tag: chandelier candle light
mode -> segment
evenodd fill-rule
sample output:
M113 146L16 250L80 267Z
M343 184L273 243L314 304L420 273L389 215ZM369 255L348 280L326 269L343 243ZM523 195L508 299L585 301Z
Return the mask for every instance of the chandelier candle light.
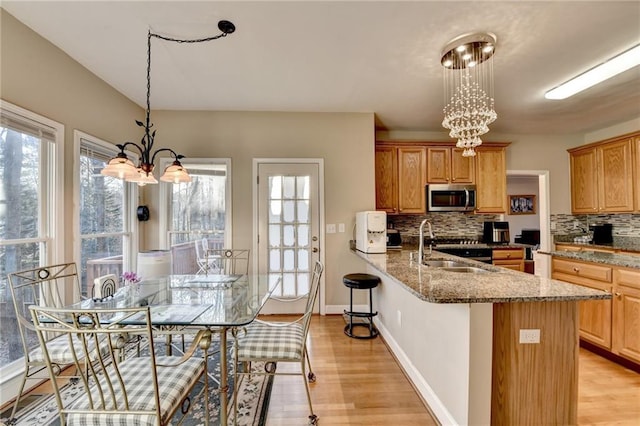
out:
M482 143L481 136L489 131L489 125L496 120L497 116L494 108L493 87L493 55L495 50L496 36L490 33L474 33L460 36L451 41L442 51L441 63L444 68L445 105L442 126L450 130L449 136L457 140L456 146L464 150L462 156L475 156L475 148Z
M161 148L152 153L156 132L155 128L152 132L153 124L150 120L151 62L151 39L155 38L178 43L199 43L218 39L234 32L235 28L234 24L225 20L220 20L217 27L222 33L215 36L196 39L178 39L160 35L149 31L147 41L147 70L146 117L144 122L136 120L136 124L145 129L140 145L133 142L128 142L116 145L120 151L117 156L110 160L106 167L102 169L101 174L137 183L141 186L148 184L157 184L158 182L153 175L154 163L157 154L164 151L168 152L173 156L174 160L172 164L166 168L159 180L176 183L191 182L191 178L179 160L185 157L169 148ZM137 168L127 156L125 150L129 145L134 147L140 152L140 161Z

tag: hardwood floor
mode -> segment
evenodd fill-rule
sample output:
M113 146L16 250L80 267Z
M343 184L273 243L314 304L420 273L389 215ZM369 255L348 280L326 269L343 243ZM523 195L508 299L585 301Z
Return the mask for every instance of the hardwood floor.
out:
M317 380L311 387L314 409L319 418L320 425L437 425L381 339L359 340L349 338L343 334L344 321L342 316L315 316L311 324L310 356ZM640 426L640 375L605 359L586 350L580 349L578 425L628 425ZM301 376L278 376L275 380L270 402L267 426L290 425L304 425L309 413ZM286 365L287 370L298 366ZM284 369L285 365L280 365L279 369Z
M343 334L344 321L342 317L336 316L314 317L311 324L309 352L317 381L311 385L312 399L320 425L364 425L371 426L394 425L437 425L406 377L381 339L359 340L349 338ZM578 420L579 425L597 425L640 426L640 374L634 372L586 350L580 349ZM307 425L308 407L301 376L276 376L268 413L267 426L290 425ZM297 365L280 364L280 370L297 368ZM278 317L268 316L269 321Z

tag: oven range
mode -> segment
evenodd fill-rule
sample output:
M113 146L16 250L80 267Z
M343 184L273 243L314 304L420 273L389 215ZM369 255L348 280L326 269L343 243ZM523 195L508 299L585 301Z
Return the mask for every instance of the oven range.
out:
M492 262L492 248L486 244L480 243L478 240L466 239L437 238L431 241L433 244L433 249L445 253L464 258L467 258L478 261L491 264Z

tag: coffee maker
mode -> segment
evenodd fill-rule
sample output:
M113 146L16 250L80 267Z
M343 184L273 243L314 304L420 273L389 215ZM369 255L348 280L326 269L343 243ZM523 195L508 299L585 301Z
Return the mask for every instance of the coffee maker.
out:
M509 223L505 221L484 221L483 242L489 244L506 244L510 242Z

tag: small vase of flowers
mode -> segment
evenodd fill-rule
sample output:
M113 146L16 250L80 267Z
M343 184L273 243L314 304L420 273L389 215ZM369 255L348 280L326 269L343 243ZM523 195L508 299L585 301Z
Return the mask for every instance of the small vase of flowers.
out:
M134 272L124 272L122 275L122 279L125 285L129 285L132 284L137 283L140 281L140 277Z

